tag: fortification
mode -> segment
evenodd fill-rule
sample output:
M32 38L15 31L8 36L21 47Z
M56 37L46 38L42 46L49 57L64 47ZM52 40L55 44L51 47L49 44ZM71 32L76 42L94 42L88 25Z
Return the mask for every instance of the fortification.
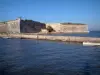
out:
M45 29L46 28L45 24L40 22L29 20L21 20L20 25L20 32L23 33L36 33L41 32L41 29Z
M15 20L11 20L7 22L7 29L8 29L7 33L20 33L20 23L21 19L19 18Z
M47 22L46 27L51 26L55 31L56 32L69 33L67 32L73 33L77 33L88 32L88 26L86 24L74 23L48 23Z
M29 33L40 32L42 28L43 29L46 28L45 24L40 22L29 20L24 20L20 18L15 19L17 20L10 20L6 22L2 22L2 24L0 21L0 32L13 33ZM3 30L2 31L2 29L3 29Z
M52 27L53 30L58 33L81 33L88 32L88 26L86 24L74 23L45 23L47 24L39 22L30 20L24 20L20 18L15 19L17 20L12 20L5 22L0 22L0 32L15 33L35 33L42 32L42 31L47 33L47 29L45 28L49 27L47 26Z
M7 32L7 23L5 22L0 22L0 32L3 33Z

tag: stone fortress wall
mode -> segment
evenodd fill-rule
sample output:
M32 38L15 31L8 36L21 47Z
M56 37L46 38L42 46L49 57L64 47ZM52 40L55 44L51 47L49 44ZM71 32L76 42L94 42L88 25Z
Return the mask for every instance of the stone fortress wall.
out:
M27 20L23 20L20 18L15 19L17 20L12 20L5 22L5 24L0 22L0 32L13 33L29 33L40 32L42 28L43 29L46 28L45 24L44 23L36 22L38 21ZM3 30L2 31L2 29L3 29Z
M42 31L41 30L41 29L45 29L46 27L44 23L36 22L38 21L26 20L21 20L20 25L20 29L21 31L19 32L24 33L34 33Z
M0 32L4 33L7 32L7 24L4 22L0 22Z
M51 26L55 32L60 32L61 30L61 28L60 23L47 23L46 25L46 29L48 26Z
M59 33L60 32L65 33L72 32L70 33L78 32L82 32L80 33L84 32L88 32L88 26L86 24L72 23L43 23L35 21L29 20L23 20L20 18L15 19L17 20L12 20L5 22L0 22L0 32L15 33L34 33L35 32L36 33L41 32L42 29L46 30L47 27L50 26L54 29L54 31Z
M88 25L61 25L61 32L87 32L88 31L87 26Z
M17 18L19 19L9 21L7 22L8 32L9 33L20 33L20 18Z
M84 24L73 24L75 23L70 24L66 23L67 24L57 23L48 23L47 22L46 27L49 26L51 26L56 32L60 32L65 33L70 32L74 33L72 32L88 32L88 26Z

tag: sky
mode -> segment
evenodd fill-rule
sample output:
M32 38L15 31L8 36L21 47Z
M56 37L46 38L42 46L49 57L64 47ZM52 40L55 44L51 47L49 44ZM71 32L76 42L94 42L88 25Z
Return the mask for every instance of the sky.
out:
M0 21L4 21L16 19L17 17L21 17L23 19L33 19L31 20L47 23L53 23L53 22L57 23L66 22L79 23L83 23L88 25L90 31L91 30L100 30L100 0L0 0Z

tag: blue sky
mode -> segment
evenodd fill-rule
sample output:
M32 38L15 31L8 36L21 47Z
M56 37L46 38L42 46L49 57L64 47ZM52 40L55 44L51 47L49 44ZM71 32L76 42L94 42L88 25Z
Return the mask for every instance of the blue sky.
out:
M36 21L45 22L68 22L83 23L88 24L89 28L89 30L100 30L100 0L0 0L0 21L4 21L16 19L18 17L22 17L24 19L31 19Z

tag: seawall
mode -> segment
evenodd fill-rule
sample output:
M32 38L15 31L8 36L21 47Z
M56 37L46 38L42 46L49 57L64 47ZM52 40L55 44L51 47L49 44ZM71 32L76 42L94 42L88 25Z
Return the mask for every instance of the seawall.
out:
M2 37L14 38L18 38L29 39L33 39L46 40L60 41L67 42L78 42L80 43L85 42L99 42L100 44L100 38L88 37L83 37L69 36L56 36L44 35L30 34L0 34L0 37L4 38Z

